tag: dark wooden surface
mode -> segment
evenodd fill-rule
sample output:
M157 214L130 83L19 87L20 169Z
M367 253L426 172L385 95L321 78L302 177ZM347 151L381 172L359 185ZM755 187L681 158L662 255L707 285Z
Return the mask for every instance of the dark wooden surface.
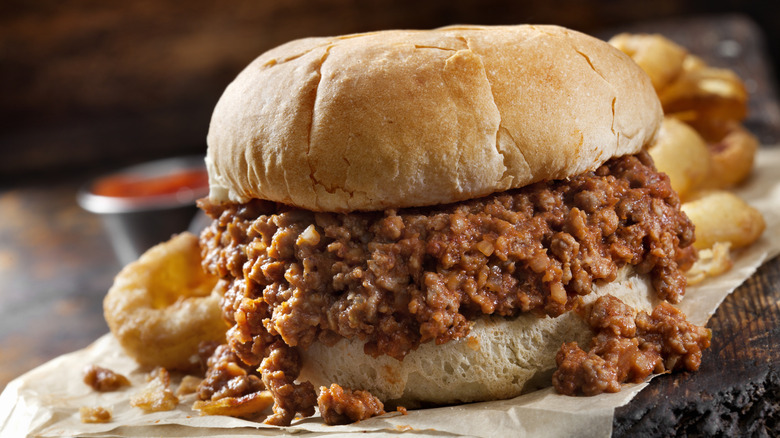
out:
M108 330L102 316L102 297L119 269L98 218L80 209L75 202L76 191L91 173L52 175L37 182L6 182L0 189L0 389L13 378L53 357L85 346ZM780 259L769 262L724 302L709 324L713 331L713 346L706 352L701 371L658 377L628 405L617 410L614 425L615 436L719 435L724 436L778 436L780 430ZM747 81L751 96L751 114L747 123L766 143L780 142L780 114L772 75L761 34L752 22L739 15L645 24L607 31L600 35L605 38L620 30L663 32L714 64L733 68ZM737 42L740 51L723 50L725 41Z

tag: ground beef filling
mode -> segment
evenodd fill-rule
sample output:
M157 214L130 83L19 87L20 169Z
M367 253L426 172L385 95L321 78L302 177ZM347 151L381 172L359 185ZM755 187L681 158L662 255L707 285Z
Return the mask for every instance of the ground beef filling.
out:
M599 298L586 312L585 318L595 333L590 351L586 353L574 342L563 344L556 357L557 369L553 375L553 384L558 392L569 395L579 394L594 395L604 392L619 392L621 382L640 382L652 373L677 370L697 371L701 362L702 350L710 346L711 330L688 323L684 314L666 302L661 302L651 313L637 312L615 297L608 295Z
M223 301L224 317L233 325L227 334L230 348L243 363L259 367L262 379L275 398L275 414L269 421L276 424L288 423L297 412L307 414L314 400L312 387L295 383L300 368L296 348L305 348L316 340L330 345L342 337L364 339L366 353L375 356L386 354L400 360L422 342L433 341L439 344L467 335L470 321L483 314L512 316L525 312L555 316L568 310L597 283L613 281L622 265L633 265L636 271L649 274L660 298L676 303L683 297L685 283L683 272L695 261L692 224L679 209L679 201L666 176L656 171L647 153L612 159L595 171L565 180L536 183L527 187L451 205L378 212L341 214L316 213L261 201L240 205L201 205L216 220L201 236L205 268L231 282Z

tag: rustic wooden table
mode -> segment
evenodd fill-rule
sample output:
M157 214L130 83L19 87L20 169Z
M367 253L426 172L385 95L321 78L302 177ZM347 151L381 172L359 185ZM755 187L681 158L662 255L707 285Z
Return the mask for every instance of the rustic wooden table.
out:
M76 190L90 175L62 175L45 181L6 183L0 187L0 290L0 390L16 376L58 355L84 347L108 330L102 315L102 298L120 267L115 259L98 218L80 209L75 202ZM615 436L660 436L675 435L771 436L780 434L780 270L780 258L769 262L724 302L708 324L713 331L713 345L706 351L700 372L659 376L630 403L616 412L614 431ZM607 37L620 30L662 32L713 64L733 68L745 79L751 95L751 114L747 124L767 146L780 142L780 114L773 81L760 33L750 21L735 16L652 23L612 30L600 36Z

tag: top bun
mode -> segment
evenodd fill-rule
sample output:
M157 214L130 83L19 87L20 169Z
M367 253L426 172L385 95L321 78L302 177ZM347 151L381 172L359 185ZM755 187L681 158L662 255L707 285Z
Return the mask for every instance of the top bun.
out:
M482 196L548 179L560 179L592 170L614 156L636 153L654 138L662 119L662 109L648 77L628 56L601 40L559 26L457 26L428 31L390 31L293 41L266 52L246 67L226 89L213 112L208 138L207 164L209 168L212 203L243 202L259 198L317 211L377 210L449 203Z

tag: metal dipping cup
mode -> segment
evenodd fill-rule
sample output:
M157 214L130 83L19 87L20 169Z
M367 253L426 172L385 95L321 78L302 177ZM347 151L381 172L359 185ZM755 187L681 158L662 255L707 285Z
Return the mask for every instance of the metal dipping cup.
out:
M188 156L154 161L125 168L113 173L99 177L82 187L77 195L78 204L86 210L101 216L105 229L118 260L123 266L134 261L149 248L168 239L174 234L187 230L198 210L195 204L196 200L208 195L208 184L192 187L182 186L175 190L157 194L120 196L115 194L110 196L95 193L100 184L108 180L143 181L167 181L170 190L172 178L184 174L191 174L202 171L205 176L206 168L203 156Z

